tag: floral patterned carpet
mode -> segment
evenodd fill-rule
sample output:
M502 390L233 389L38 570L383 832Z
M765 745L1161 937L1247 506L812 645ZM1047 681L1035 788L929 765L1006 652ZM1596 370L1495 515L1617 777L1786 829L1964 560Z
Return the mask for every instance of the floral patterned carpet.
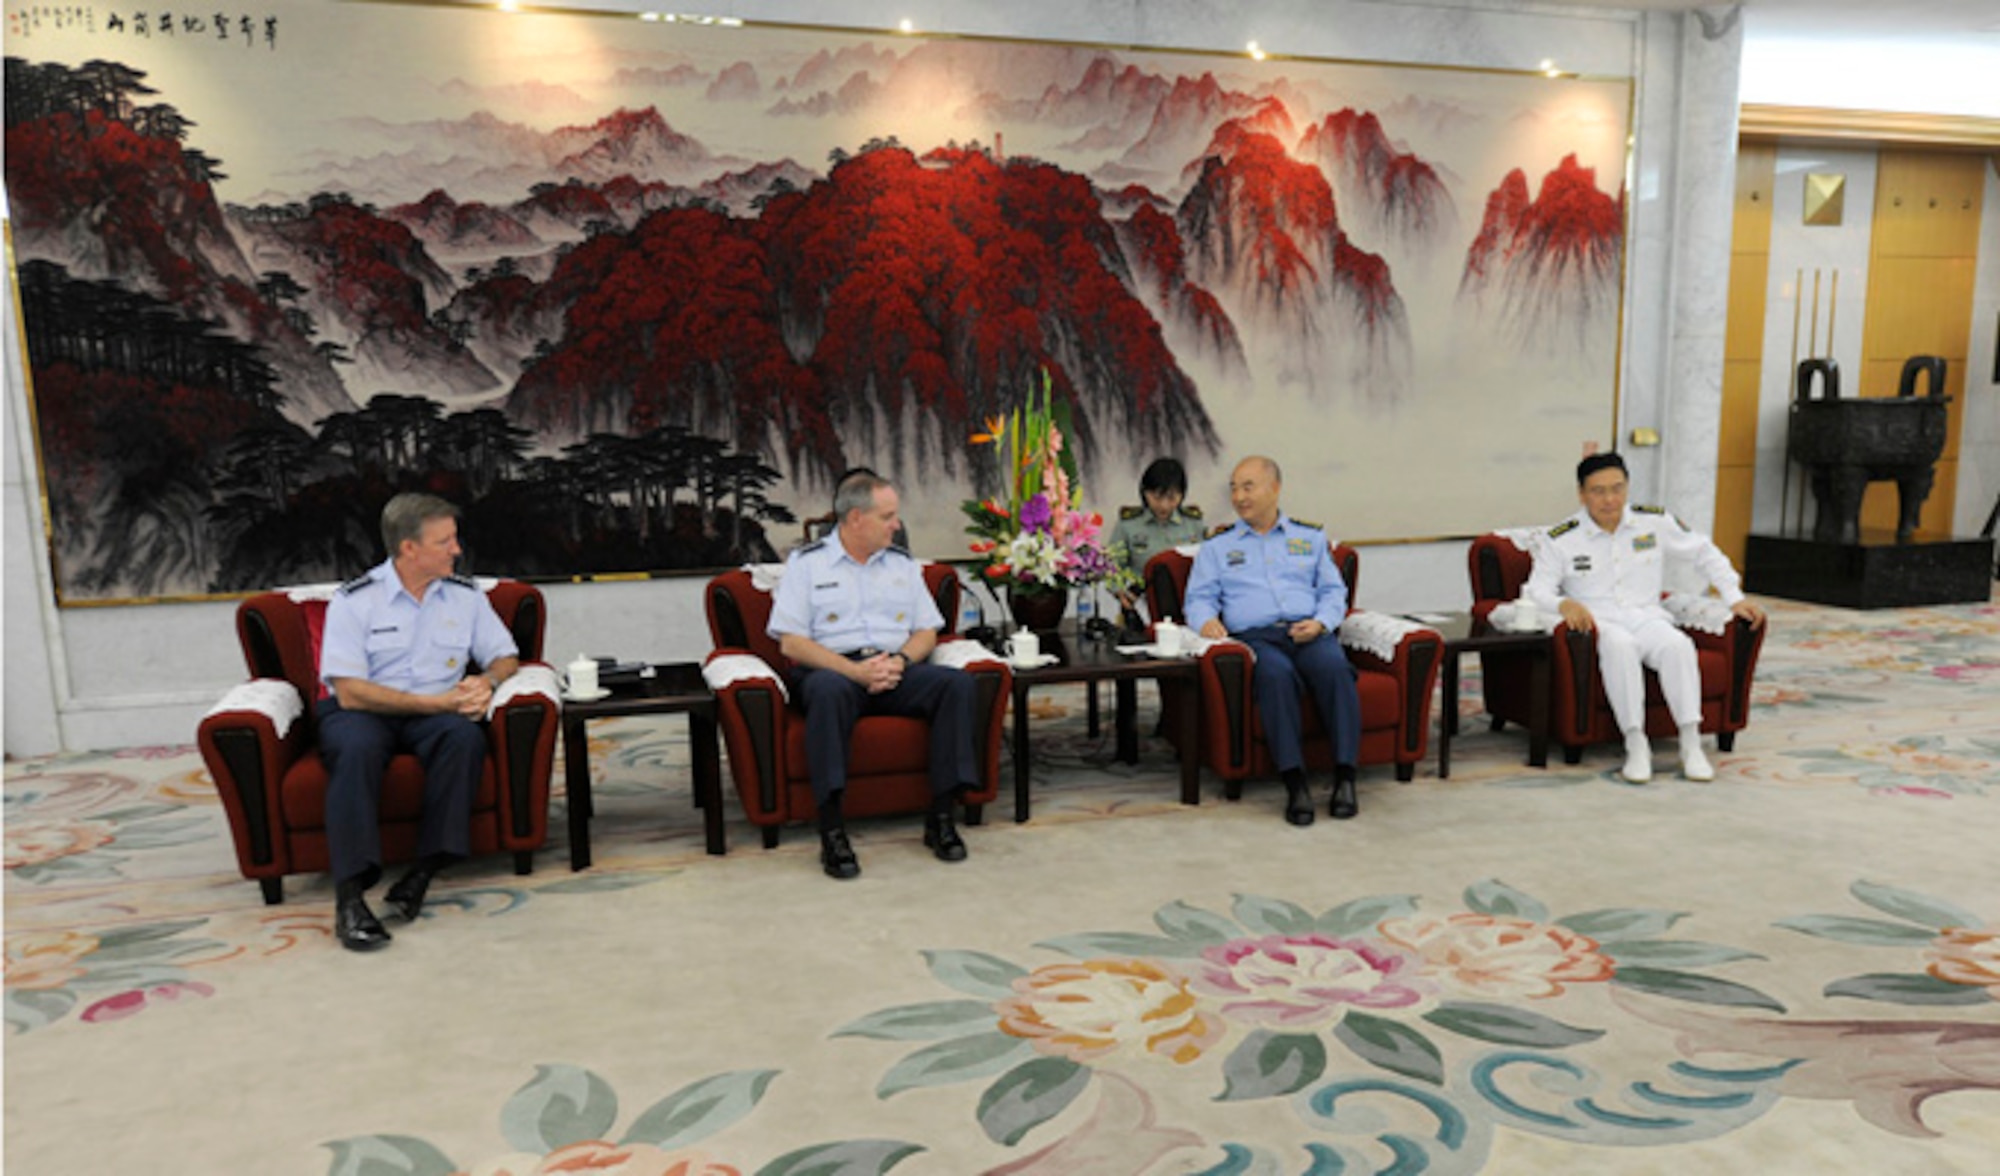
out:
M1171 753L1149 738L1137 766L1109 763L1109 740L1087 735L1078 690L1036 692L1035 819L968 828L971 860L947 867L924 852L914 819L856 823L864 877L846 885L823 879L806 830L769 852L732 810L728 857L704 856L680 719L594 724L595 867L571 874L559 816L531 877L482 861L445 876L423 918L376 956L345 954L330 939L330 885L296 878L276 908L236 874L214 789L188 746L8 763L5 784L5 1142L9 1173L330 1173L342 1176L961 1173L1988 1172L2000 1142L2000 606L1857 613L1774 600L1755 714L1711 786L1681 781L1664 746L1653 785L1622 786L1610 746L1541 772L1524 766L1525 737L1473 721L1454 747L1453 779L1364 770L1361 819L1288 828L1273 784L1228 804L1210 778L1201 807L1181 807Z

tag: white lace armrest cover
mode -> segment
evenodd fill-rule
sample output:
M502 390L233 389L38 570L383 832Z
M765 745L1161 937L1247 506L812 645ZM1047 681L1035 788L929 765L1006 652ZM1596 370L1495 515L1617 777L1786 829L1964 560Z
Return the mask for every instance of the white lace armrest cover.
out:
M1519 550L1532 553L1534 537L1546 529L1539 527L1527 527L1525 528L1510 528L1498 530L1493 533L1507 540Z
M774 592L785 571L786 563L743 564L743 569L750 574L753 587L759 591L769 594Z
M1004 662L978 641L967 639L939 641L927 659L929 663L963 671L976 664L1004 665Z
M1366 611L1356 611L1348 615L1343 621L1338 634L1343 647L1365 651L1384 661L1393 660L1396 647L1407 634L1420 631L1432 631L1428 627L1390 613Z
M271 721L278 737L284 738L295 721L303 714L304 704L297 689L286 679L256 679L231 688L216 705L206 713L205 718L232 711L250 711L264 715Z
M1720 636L1726 633L1733 615L1729 607L1717 597L1684 593L1670 593L1661 603L1678 626Z
M560 683L554 670L546 665L528 663L520 666L513 675L501 683L491 699L487 713L488 720L502 706L514 699L526 695L537 695L547 698L559 709L561 705Z
M789 696L785 683L767 662L753 654L724 654L712 658L704 664L702 671L704 679L710 690L718 692L737 682L752 680L768 680L776 684L781 696L788 700Z

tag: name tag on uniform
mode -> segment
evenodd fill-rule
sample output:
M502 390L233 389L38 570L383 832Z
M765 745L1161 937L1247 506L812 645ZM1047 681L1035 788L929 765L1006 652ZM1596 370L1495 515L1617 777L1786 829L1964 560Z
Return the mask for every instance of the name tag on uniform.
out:
M1247 562L1247 553L1239 549L1226 551L1226 562L1231 567L1242 566Z
M1634 537L1632 547L1635 552L1641 552L1653 549L1657 542L1656 537L1652 532Z
M1134 537L1128 541L1128 547L1135 550L1143 550L1149 546L1149 539L1142 535Z
M399 632L399 626L392 625L390 626L380 627L371 629L369 634L374 635L386 634Z
M1591 557L1587 554L1579 554L1572 557L1572 571L1579 573L1588 573L1591 569L1592 564Z
M1287 553L1295 556L1312 554L1312 544L1310 540L1305 538L1289 538L1286 542Z
M814 590L836 589L840 587L840 581L837 580L813 584Z

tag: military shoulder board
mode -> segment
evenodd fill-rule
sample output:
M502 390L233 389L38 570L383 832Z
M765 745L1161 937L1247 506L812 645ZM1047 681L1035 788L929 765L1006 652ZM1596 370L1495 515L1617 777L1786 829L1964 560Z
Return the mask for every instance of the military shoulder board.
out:
M1326 530L1321 524L1311 521L1295 517L1288 517L1288 521L1296 525L1307 528L1320 531Z
M1579 526L1578 520L1572 518L1552 527L1548 533L1550 538L1558 538Z
M1231 530L1236 525L1234 522L1218 524L1207 533L1207 538L1212 538L1220 536Z
M443 578L451 582L467 588L477 589L477 585L472 576L461 573L452 573Z
M1641 513L1655 515L1663 515L1667 513L1662 506L1656 505L1634 505L1630 508L1636 513Z
M342 594L347 594L357 591L373 582L373 571L363 574L341 585L337 591Z
M1121 520L1129 520L1139 517L1143 512L1143 508L1139 506L1127 505L1121 507L1119 516Z
M1180 507L1180 512L1186 517L1195 520L1201 520L1203 516L1200 507L1189 504L1185 504Z

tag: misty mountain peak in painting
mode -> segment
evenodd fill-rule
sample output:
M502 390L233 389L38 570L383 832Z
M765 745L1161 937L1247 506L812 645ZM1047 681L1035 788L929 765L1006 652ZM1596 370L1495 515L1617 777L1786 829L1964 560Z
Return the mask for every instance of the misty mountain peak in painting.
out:
M1490 327L1523 344L1535 339L1556 340L1577 351L1604 346L1615 333L1624 210L1622 193L1616 198L1597 189L1594 169L1581 166L1570 154L1543 178L1539 192L1530 200L1527 177L1520 169L1511 170L1489 197L1479 233L1467 253L1460 294Z

